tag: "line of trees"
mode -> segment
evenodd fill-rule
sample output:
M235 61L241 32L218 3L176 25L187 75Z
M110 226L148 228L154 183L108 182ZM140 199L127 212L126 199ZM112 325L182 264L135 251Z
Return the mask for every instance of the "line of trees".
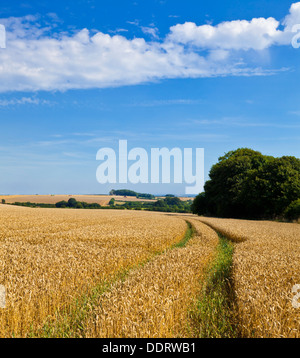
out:
M195 214L228 218L263 219L268 219L285 218L289 220L294 220L300 218L300 159L292 156L285 156L278 158L264 155L257 151L247 148L241 148L229 152L219 158L218 163L212 166L209 175L209 180L205 183L204 192L199 194L194 200L192 206L192 210Z
M87 203L83 201L78 201L74 198L71 198L67 201L63 200L58 202L54 204L23 202L16 202L10 205L30 207L34 208L38 207L43 208L59 208L82 209L108 209L131 210L144 210L151 211L172 212L187 213L191 213L192 200L183 201L173 195L167 195L164 199L160 199L156 201L127 201L122 204L118 204L114 198L109 201L108 206L102 206L97 203Z
M134 191L126 189L115 190L113 188L108 195L124 196L140 198L145 199L155 199L155 196L151 194L143 193L138 193Z
M121 205L117 205L126 209L141 210L153 211L168 212L191 213L191 208L192 200L184 201L181 200L177 197L171 195L164 198L165 199L160 199L154 202L145 202L129 201Z
M77 201L75 198L71 198L67 201L69 202L63 201L57 202L55 205L56 208L68 208L87 209L101 209L101 205L97 203L89 203Z
M192 201L183 201L176 197L172 195L167 195L165 199L160 199L154 202L148 202L128 201L123 204L116 205L115 199L113 197L109 202L108 206L103 206L103 208L100 204L94 203L90 204L85 202L79 202L75 198L71 198L67 201L61 201L55 204L55 208L64 208L87 209L102 209L113 208L115 209L140 210L170 212L190 213Z

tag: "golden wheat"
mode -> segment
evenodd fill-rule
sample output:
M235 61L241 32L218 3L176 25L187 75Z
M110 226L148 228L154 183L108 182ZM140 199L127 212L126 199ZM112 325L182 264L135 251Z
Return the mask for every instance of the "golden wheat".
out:
M292 300L295 293L291 293L293 286L300 283L300 272L299 268L300 258L300 225L265 221L253 221L228 219L200 218L202 222L206 223L235 242L234 265L234 281L241 331L241 335L247 337L300 337L300 309L293 307Z
M81 295L94 285L111 278L121 270L131 267L176 243L184 236L186 229L186 222L181 218L157 213L126 211L82 210L60 209L35 209L0 205L0 226L1 270L0 283L6 287L7 295L7 304L5 309L0 309L0 337L26 336L30 330L39 328L47 318L66 305L77 295Z
M91 311L85 322L85 334L90 337L189 337L189 312L201 287L201 278L215 251L218 241L217 231L235 242L233 275L240 332L243 337L300 337L300 309L292 306L292 287L300 282L299 264L300 260L300 226L296 224L212 218L197 218L191 215L175 215L137 211L48 209L35 209L0 205L0 284L5 285L7 293L6 308L0 310L0 337L26 337L31 330L37 332L49 318L53 320L56 312L68 306L76 298L88 293L95 286L115 278L126 269L135 267L124 280L118 280L100 298L95 310ZM170 249L183 238L187 227L185 220L190 220L197 232L185 247Z
M116 337L147 338L186 337L190 334L188 324L189 320L188 313L194 302L200 289L202 276L207 264L211 258L218 243L218 236L214 231L198 221L193 219L188 219L195 225L196 233L188 243L186 247L178 248L168 251L149 262L142 268L133 270L124 282L118 282L107 292L101 296L97 309L87 324L87 337Z

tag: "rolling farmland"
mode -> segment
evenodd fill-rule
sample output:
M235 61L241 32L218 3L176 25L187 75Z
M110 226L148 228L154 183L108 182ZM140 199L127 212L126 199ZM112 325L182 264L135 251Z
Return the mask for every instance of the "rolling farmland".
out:
M236 319L239 335L245 337L300 337L300 310L292 306L292 286L300 283L298 266L300 261L300 228L299 224L206 218L193 215L171 214L138 211L50 209L16 207L9 205L0 205L0 283L7 289L6 307L0 310L0 337L198 337L202 322L193 320L199 309L199 298L207 285L208 270L214 268L219 242L218 231L234 243L232 274L232 314Z
M155 202L157 199L150 199L131 197L127 197L115 195L80 195L77 194L73 195L0 195L0 203L3 199L7 203L21 202L24 203L29 202L43 204L54 204L58 202L63 200L68 201L71 197L76 199L78 201L84 201L88 203L97 203L101 205L108 205L109 201L113 198L117 201L124 202L132 201L137 202ZM186 201L191 199L191 197L180 197L179 200ZM163 196L158 198L164 198Z
M20 202L24 203L29 202L41 204L54 204L58 202L63 200L68 201L71 197L76 199L78 201L84 201L88 203L97 203L103 206L108 205L109 201L113 198L118 201L126 202L127 201L153 202L156 200L146 199L141 199L134 197L127 197L111 195L51 195L6 195L4 196L0 196L0 203L3 198L6 203L11 203Z

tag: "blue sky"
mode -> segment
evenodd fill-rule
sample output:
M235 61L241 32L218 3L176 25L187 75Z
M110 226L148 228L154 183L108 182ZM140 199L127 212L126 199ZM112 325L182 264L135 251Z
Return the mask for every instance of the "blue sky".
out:
M96 179L96 152L103 147L117 148L119 139L127 139L129 148L142 147L148 150L154 147L205 148L205 179L211 167L224 152L246 146L272 156L292 155L300 158L300 115L299 94L300 48L292 47L293 26L300 24L300 3L288 1L199 1L194 0L138 1L23 1L15 2L2 0L0 7L0 24L5 25L7 34L6 49L0 49L0 194L70 194L106 193L113 188L121 188L125 185L100 185ZM179 195L184 193L185 184L138 184L126 186L135 190L157 194L175 193Z

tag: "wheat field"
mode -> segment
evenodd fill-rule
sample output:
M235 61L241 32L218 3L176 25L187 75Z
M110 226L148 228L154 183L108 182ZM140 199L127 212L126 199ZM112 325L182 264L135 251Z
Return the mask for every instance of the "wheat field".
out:
M225 219L201 218L202 222L207 224L236 243L235 247L233 272L240 330L243 337L272 338L300 338L300 309L293 306L292 301L295 294L291 291L294 286L300 284L300 225L296 224L265 221L254 221Z
M0 284L6 286L6 308L0 310L0 337L23 337L45 335L44 326L55 325L59 318L66 319L60 312L71 312L81 297L89 297L96 287L100 288L101 294L93 298L93 302L87 300L88 313L80 323L80 330L65 332L66 325L62 325L63 331L50 330L53 336L116 337L193 337L191 312L196 306L200 291L205 285L205 273L216 254L220 233L234 243L232 275L234 304L238 325L239 337L300 337L300 309L293 307L292 300L295 294L291 291L294 285L300 284L300 228L299 224L197 217L192 215L137 211L26 208L0 204ZM188 221L193 227L193 235L181 245L188 232Z
M164 338L187 337L191 335L189 324L189 311L194 304L200 290L202 278L208 263L211 259L218 242L218 236L213 230L196 220L190 219L195 229L195 234L186 246L167 251L146 264L142 269L132 271L124 282L118 282L107 292L101 296L94 314L87 324L87 337L96 338Z
M96 283L111 279L119 272L136 264L150 258L158 252L162 251L181 240L185 233L187 226L184 219L155 213L93 210L47 209L35 209L0 205L0 222L1 270L0 283L4 285L7 291L6 308L0 310L0 337L25 337L30 330L39 328L47 318L66 305L77 295L81 295Z

